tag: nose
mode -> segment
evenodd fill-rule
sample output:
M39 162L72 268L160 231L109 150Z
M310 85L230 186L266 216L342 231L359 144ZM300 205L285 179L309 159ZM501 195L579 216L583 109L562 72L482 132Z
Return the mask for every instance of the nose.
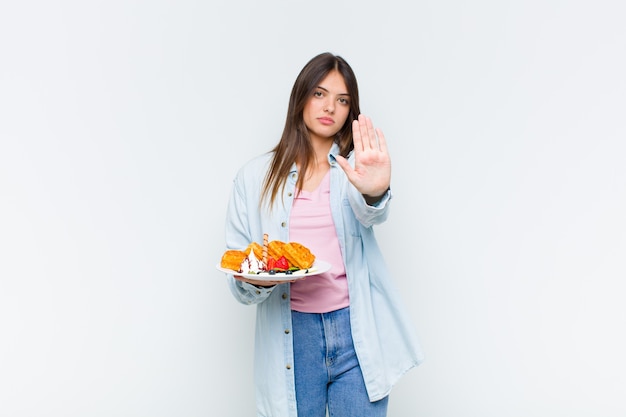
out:
M329 113L334 113L335 106L334 101L333 99L328 99L326 103L325 104L324 110Z

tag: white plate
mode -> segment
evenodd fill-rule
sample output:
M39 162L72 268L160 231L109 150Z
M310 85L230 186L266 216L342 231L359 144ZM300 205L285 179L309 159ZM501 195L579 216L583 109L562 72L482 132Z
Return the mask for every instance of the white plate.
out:
M303 269L295 271L291 274L287 274L283 272L278 272L272 275L267 272L263 272L259 274L249 273L242 273L229 269L223 268L217 263L216 268L224 273L242 276L244 277L261 281L290 281L320 274L328 271L331 267L330 263L320 260L316 260L311 268L307 269Z

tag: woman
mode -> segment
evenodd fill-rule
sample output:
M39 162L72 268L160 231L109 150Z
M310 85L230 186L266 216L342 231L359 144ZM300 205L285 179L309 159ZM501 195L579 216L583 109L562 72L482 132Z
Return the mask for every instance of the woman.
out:
M353 71L343 58L325 52L310 60L297 77L290 96L287 118L281 139L272 151L245 164L236 175L229 204L226 225L226 246L230 249L244 249L251 241L262 243L264 233L272 240L298 242L308 247L317 258L333 265L327 273L288 283L262 281L229 275L230 290L241 303L257 305L255 356L255 376L258 415L265 417L325 417L327 407L330 416L385 417L390 389L401 375L421 362L422 354L413 330L402 307L375 239L373 226L386 220L390 198L391 165L384 135L374 128L370 119L360 114L357 82Z

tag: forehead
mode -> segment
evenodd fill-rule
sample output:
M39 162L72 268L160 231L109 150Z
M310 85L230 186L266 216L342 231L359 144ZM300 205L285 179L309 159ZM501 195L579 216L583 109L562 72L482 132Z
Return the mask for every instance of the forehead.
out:
M348 90L344 78L338 70L332 70L320 81L319 86L320 87L331 92L339 94L348 94Z

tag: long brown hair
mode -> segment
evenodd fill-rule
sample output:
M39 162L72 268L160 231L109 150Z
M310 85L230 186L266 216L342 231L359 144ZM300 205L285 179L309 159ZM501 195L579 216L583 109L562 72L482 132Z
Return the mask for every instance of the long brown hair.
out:
M260 203L269 198L269 208L273 205L278 195L284 187L290 171L294 163L298 161L300 168L296 187L302 189L308 166L313 161L314 153L310 142L309 133L303 118L303 111L307 102L319 84L331 71L336 70L341 74L345 82L350 98L350 111L344 125L335 136L335 142L339 145L340 155L346 157L354 149L351 125L353 120L357 118L360 113L358 87L355 75L351 67L342 57L327 52L318 55L311 59L303 68L299 74L293 86L290 97L285 125L280 141L272 150L274 154L271 164L264 181Z

